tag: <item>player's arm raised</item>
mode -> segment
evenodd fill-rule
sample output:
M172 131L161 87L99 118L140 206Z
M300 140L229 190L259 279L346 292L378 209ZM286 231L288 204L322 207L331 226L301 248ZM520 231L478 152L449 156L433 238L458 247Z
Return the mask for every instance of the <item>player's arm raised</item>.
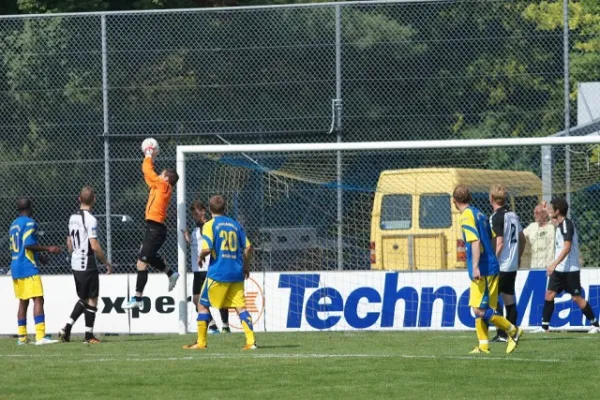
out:
M160 180L159 175L155 172L154 167L153 156L146 156L142 164L142 170L146 184L151 187L157 184Z

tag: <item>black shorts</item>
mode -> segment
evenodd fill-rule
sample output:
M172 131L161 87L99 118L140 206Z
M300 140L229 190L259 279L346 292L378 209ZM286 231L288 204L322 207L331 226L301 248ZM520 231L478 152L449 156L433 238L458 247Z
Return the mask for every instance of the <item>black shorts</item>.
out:
M517 271L511 272L499 272L499 287L498 292L502 294L511 295L515 295L515 286Z
M193 295L199 295L201 292L202 287L206 279L207 273L206 271L197 271L199 272L194 272L193 284L192 291Z
M73 271L75 282L76 289L78 297L81 299L95 298L99 296L99 270L92 270L90 271Z
M581 294L580 271L568 272L560 272L554 271L549 278L548 285L547 289L555 292L558 294L564 291L574 296L580 296Z
M147 225L144 239L138 256L138 260L152 264L156 258L158 252L164 243L166 239L167 227L163 224L152 221L147 221Z

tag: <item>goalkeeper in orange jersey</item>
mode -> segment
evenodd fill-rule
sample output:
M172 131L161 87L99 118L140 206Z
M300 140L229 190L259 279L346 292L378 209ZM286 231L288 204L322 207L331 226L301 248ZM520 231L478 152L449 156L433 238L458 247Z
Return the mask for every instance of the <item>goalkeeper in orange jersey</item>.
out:
M154 159L158 152L158 144L153 140L155 146L149 145L143 148L145 156L142 166L144 178L150 190L145 212L146 228L145 236L138 256L136 290L135 296L122 308L127 309L141 308L143 292L148 279L148 270L149 265L167 274L168 278L168 290L172 291L180 275L168 267L162 257L157 254L166 239L167 229L164 223L174 187L179 179L177 172L173 169L165 169L159 176L154 170Z

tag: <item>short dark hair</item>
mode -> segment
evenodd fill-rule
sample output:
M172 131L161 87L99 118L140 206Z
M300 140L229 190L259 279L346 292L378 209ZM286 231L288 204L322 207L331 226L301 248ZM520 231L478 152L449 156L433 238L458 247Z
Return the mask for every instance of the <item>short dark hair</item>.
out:
M92 186L84 186L81 191L80 194L80 202L85 205L92 205L94 201L96 196L95 191Z
M472 197L469 188L465 185L461 184L457 186L456 186L453 192L453 197L455 201L459 203L466 204L470 203L472 201Z
M566 217L568 212L569 206L567 202L564 198L555 198L551 200L550 204L552 205L553 209L559 212L559 214Z
M221 195L215 195L210 198L209 203L210 211L213 213L219 214L223 214L225 210L225 200L223 196Z
M166 170L165 168L165 175L168 179L169 184L174 187L177 183L179 179L179 177L175 169L171 168L167 168Z
M24 211L31 210L32 206L32 204L31 200L27 197L20 197L17 201L17 210L20 212Z
M202 210L207 210L207 208L205 204L201 201L197 199L190 204L190 212L194 211L195 209Z

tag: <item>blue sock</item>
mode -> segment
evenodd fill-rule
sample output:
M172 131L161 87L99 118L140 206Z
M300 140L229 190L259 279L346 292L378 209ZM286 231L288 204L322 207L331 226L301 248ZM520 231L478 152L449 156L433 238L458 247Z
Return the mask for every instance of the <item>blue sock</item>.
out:
M210 319L210 314L206 313L198 313L197 317L197 321L204 321L208 322Z
M490 308L488 308L485 312L482 318L485 322L489 324L490 320L493 316L494 314L494 310Z
M240 320L246 323L251 330L253 330L252 318L251 317L248 311L245 311L239 314L239 316Z

